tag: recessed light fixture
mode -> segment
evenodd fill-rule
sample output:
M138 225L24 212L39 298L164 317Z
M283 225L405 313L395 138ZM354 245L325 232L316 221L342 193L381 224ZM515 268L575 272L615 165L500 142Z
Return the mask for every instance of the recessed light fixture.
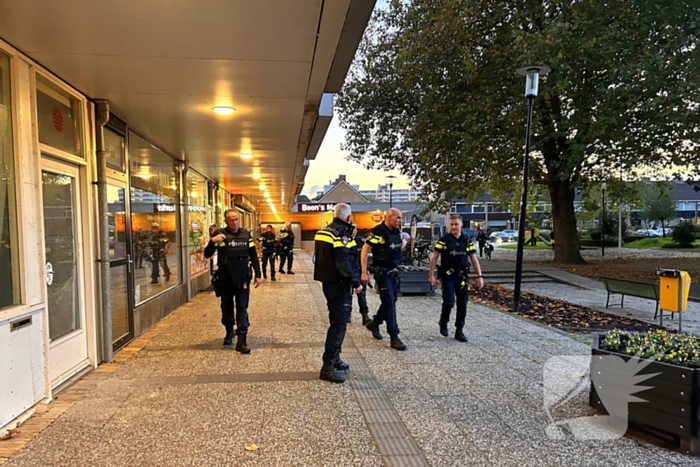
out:
M233 114L236 110L236 109L230 106L216 106L211 109L215 112L220 115L229 115Z
M259 180L261 177L260 173L259 173L256 172L252 174L252 178L255 180Z
M248 160L252 159L253 156L252 153L248 152L245 152L240 154L241 159Z
M260 183L259 185L259 189L262 191L263 191L267 188L266 187L264 183Z

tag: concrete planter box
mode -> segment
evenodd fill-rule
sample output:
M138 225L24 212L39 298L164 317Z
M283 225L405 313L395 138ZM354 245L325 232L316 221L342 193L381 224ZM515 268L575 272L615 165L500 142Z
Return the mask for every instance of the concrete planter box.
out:
M700 454L700 369L659 362L653 362L639 372L639 374L659 373L638 385L652 388L634 394L647 402L628 403L628 414L629 426L648 432L658 437L675 442L682 450L696 455ZM592 375L599 375L596 384L591 378L591 384L589 404L602 414L608 414L597 391L604 385L609 385L606 389L615 388L615 382L623 381L632 376L631 371L623 374L624 369L612 369L602 356L617 356L628 362L632 357L600 348L600 343L605 335L595 335L593 341L590 371ZM620 398L624 397L625 393L621 393Z
M426 269L425 271L401 271L399 281L399 293L406 294L426 294L434 292L434 288L428 283L429 273Z

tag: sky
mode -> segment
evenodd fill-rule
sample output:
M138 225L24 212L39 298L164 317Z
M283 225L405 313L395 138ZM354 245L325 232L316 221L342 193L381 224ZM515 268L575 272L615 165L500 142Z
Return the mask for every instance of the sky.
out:
M393 189L409 188L408 179L397 171L368 170L358 163L346 160L347 152L340 149L341 144L344 140L345 132L339 125L338 115L335 115L327 132L315 160L310 161L309 169L305 178L305 184L302 193L313 199L318 191L322 191L324 186L335 180L337 176L343 174L347 176L348 183L352 185L359 185L360 189L376 189L379 184L388 183L387 175L395 175Z

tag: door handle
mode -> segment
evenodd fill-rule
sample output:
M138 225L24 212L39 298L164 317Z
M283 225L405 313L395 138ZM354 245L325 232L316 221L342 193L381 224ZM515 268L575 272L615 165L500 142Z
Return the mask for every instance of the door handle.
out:
M127 268L129 273L132 273L132 265L133 261L130 254L127 254Z

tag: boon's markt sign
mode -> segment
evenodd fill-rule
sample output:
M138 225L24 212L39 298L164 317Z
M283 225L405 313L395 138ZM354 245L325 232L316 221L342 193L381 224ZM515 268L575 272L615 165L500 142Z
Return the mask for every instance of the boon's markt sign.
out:
M337 203L298 203L298 213L306 212L311 213L316 212L320 213L325 212L332 212L336 204Z

